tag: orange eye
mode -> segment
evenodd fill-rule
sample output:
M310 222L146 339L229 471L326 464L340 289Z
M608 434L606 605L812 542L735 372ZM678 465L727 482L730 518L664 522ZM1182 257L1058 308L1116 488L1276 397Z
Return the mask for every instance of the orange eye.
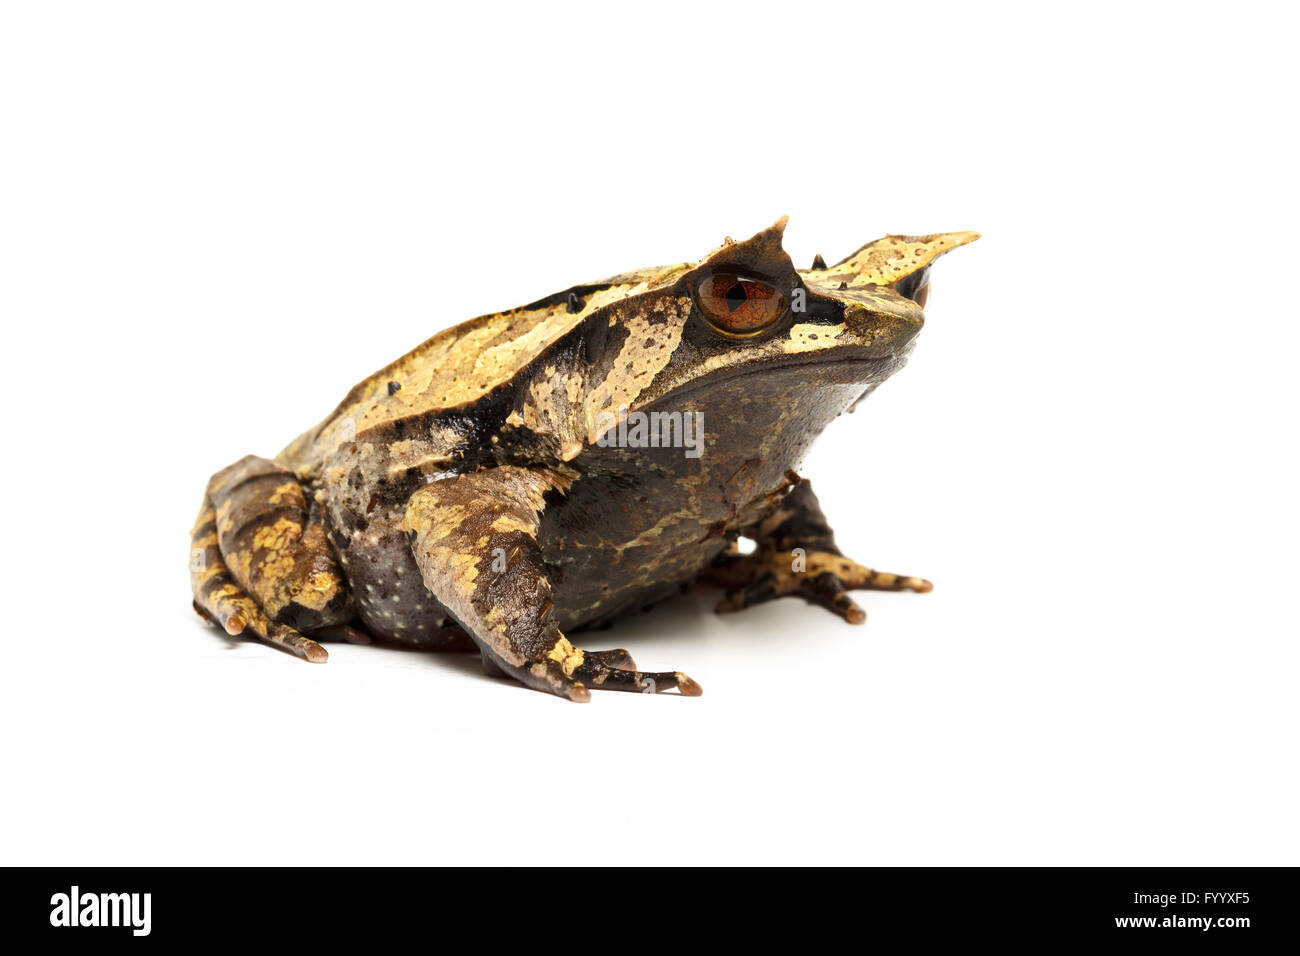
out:
M715 274L701 282L697 290L697 297L701 309L712 324L721 331L732 336L747 336L756 334L769 326L781 316L784 308L784 298L777 289L760 281L732 274Z

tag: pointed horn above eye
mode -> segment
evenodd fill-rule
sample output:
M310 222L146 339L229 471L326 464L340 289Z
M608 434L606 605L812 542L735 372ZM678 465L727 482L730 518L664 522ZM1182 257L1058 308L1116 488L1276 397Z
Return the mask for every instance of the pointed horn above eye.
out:
M978 232L966 231L922 236L887 236L865 245L848 257L828 269L819 279L846 278L853 284L891 285L927 266L944 253L980 238Z
M738 242L728 236L723 245L712 251L700 261L701 265L708 263L714 265L729 263L748 266L762 271L764 266L774 270L792 269L788 256L782 248L782 238L789 216L782 216L775 223L746 240Z

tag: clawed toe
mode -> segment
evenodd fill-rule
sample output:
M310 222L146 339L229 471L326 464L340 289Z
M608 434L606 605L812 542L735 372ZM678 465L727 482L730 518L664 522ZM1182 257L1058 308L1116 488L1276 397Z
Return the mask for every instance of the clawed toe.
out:
M845 584L833 573L827 572L800 584L799 592L806 600L826 608L853 625L863 625L866 620L866 613L850 596Z
M582 665L576 668L573 676L593 689L616 690L653 694L677 690L681 696L700 696L703 690L698 683L682 672L644 672L633 669L609 666L591 654L587 654Z

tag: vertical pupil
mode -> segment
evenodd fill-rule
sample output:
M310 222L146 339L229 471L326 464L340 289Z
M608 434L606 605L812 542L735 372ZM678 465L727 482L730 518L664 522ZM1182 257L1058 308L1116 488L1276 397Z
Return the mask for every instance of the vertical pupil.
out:
M725 333L743 336L756 334L771 324L782 314L784 300L780 292L765 282L732 274L719 273L702 280L696 290L698 306L711 324Z
M739 282L734 282L724 295L723 297L733 312L745 304L747 298L747 294L743 284Z

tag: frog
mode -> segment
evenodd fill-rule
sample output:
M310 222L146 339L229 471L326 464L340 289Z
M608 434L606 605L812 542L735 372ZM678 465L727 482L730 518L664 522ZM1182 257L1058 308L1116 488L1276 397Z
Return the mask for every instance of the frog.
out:
M716 611L730 614L783 597L799 597L859 626L866 616L850 592L866 590L929 592L929 580L862 566L842 553L810 483L798 471L813 442L835 418L853 409L906 362L924 321L933 261L979 236L973 232L884 236L829 266L819 254L808 269L797 269L783 246L786 217L746 240L726 240L700 260L637 270L570 287L523 306L480 316L440 332L354 386L333 411L271 458L249 455L212 475L190 537L193 609L228 635L251 637L310 662L326 662L330 640L440 651L477 651L485 673L580 703L595 689L698 696L702 686L679 670L640 670L627 649L586 650L571 641L699 584L722 588Z

